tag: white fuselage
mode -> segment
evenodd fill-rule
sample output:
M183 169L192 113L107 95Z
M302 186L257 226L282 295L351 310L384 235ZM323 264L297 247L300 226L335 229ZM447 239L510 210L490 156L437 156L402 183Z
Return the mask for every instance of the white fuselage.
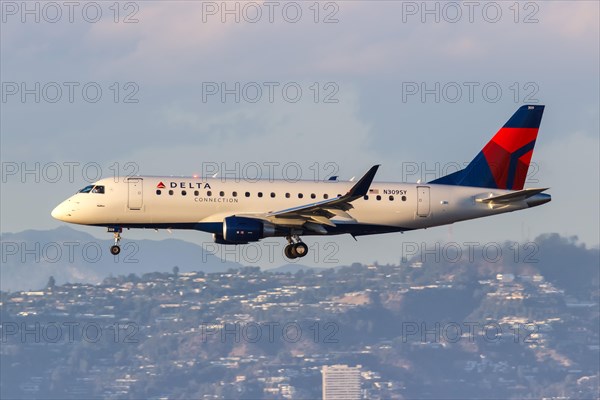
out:
M353 186L354 182L328 181L323 182L309 181L292 182L280 180L248 182L244 180L204 178L149 177L150 176L128 178L118 181L108 178L95 182L94 187L103 186L103 193L77 193L58 205L52 213L53 217L69 223L113 227L192 229L215 233L221 232L224 218L235 215L253 215L290 208L333 198L346 193ZM316 232L296 227L302 235L350 233L360 235L419 229L528 208L534 205L525 200L496 207L475 200L512 192L507 190L447 185L380 182L373 182L369 189L369 195L352 202L353 208L331 218L332 226L325 226L326 231ZM288 225L293 228L298 222L290 220ZM286 226L286 220L281 220L282 225Z

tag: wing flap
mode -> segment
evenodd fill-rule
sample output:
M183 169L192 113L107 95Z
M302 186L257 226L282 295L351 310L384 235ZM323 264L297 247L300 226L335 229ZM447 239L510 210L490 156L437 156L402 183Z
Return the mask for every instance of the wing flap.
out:
M320 216L312 215L309 219L319 224L334 227L336 226L330 219L324 216Z

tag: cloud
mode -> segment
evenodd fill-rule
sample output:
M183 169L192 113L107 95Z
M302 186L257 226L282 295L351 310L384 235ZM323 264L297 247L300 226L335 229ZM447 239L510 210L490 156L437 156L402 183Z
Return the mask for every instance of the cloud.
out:
M300 161L306 168L316 162L334 162L338 165L345 160L358 160L358 166L354 163L346 163L342 166L347 174L359 173L377 158L371 142L373 136L369 126L357 118L358 102L358 93L348 85L338 104L316 104L308 97L296 103L279 102L242 105L207 115L185 106L170 106L163 109L164 117L173 131L185 131L188 139L172 141L167 145L143 147L132 153L130 158L137 160L143 165L153 165L157 159L169 158L168 166L160 165L161 173L168 173L167 168L176 174L180 171L196 172L202 162L224 162L230 165L236 162L275 162ZM304 177L311 173L305 169Z
M598 2L590 1L559 2L547 2L541 3L542 14L540 16L542 24L548 27L552 27L553 36L557 39L557 37L570 42L579 41L587 44L591 41L598 43L598 39L600 14L600 5Z

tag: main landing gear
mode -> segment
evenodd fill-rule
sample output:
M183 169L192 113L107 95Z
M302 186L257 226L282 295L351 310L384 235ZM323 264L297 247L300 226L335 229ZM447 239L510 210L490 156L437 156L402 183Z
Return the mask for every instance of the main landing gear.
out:
M286 236L288 243L284 249L284 253L287 258L292 259L304 257L308 252L308 246L303 242L301 240L296 234L291 236Z
M119 245L121 238L121 236L122 228L116 227L118 228L112 228L108 227L108 232L113 232L114 234L114 244L110 249L111 254L115 256L119 254L121 250Z

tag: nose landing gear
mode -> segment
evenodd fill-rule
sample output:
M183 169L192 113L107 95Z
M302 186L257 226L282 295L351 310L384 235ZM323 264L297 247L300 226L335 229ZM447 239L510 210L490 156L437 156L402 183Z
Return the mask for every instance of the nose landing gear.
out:
M119 245L121 238L120 232L121 233L122 232L122 228L118 227L109 227L107 232L113 232L114 234L114 245L110 247L110 251L112 255L116 255L115 256L119 254L121 250Z
M284 249L284 254L287 258L292 259L304 257L308 252L308 246L303 242L301 240L296 234L292 236L286 236L288 243Z

